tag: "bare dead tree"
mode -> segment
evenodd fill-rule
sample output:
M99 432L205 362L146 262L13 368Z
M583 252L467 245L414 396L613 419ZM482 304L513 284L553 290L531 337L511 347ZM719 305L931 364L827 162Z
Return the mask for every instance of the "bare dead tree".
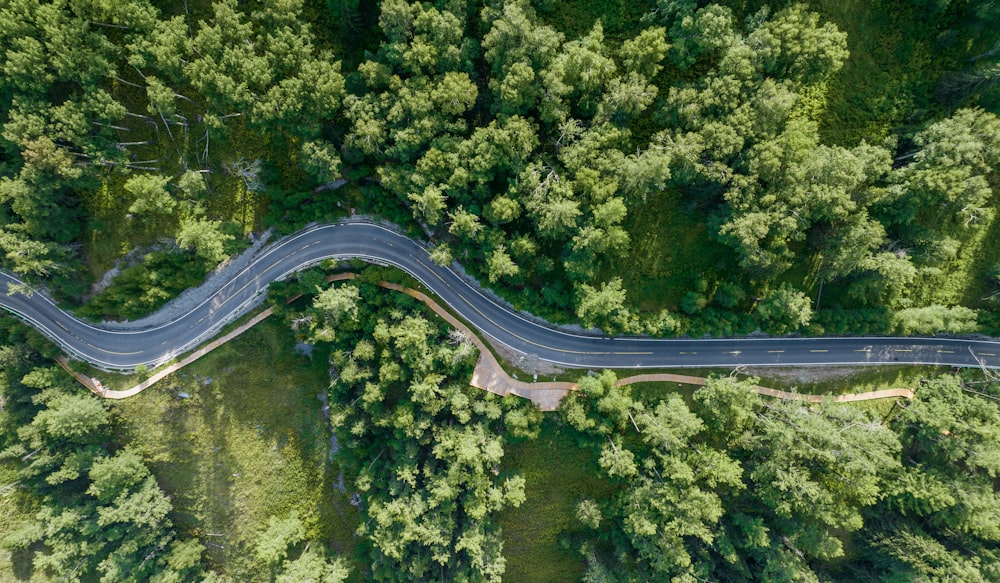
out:
M257 159L251 161L241 158L233 162L224 164L227 171L241 178L247 190L253 193L257 193L263 191L263 183L259 176L261 169L261 160Z

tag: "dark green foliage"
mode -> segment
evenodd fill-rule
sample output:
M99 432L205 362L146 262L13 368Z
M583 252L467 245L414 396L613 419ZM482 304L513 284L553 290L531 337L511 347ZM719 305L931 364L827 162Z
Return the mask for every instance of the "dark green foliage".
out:
M403 294L388 294L368 283L351 283L320 289L307 312L289 316L298 333L318 341L333 341L334 380L330 391L331 419L341 445L340 458L348 475L356 476L352 487L360 495L362 520L357 532L362 538L367 577L379 581L447 580L498 581L504 570L501 536L494 514L506 506L518 506L524 498L523 479L515 475L498 476L493 470L503 459L504 433L515 440L537 436L540 413L526 401L501 398L464 385L477 350L469 340L424 318L415 308L415 301ZM279 557L281 549L261 542L269 556ZM360 281L381 279L379 272Z
M187 254L174 251L155 251L146 255L140 263L124 269L113 281L109 288L92 299L79 310L80 314L96 318L115 318L134 319L145 315L154 311L183 290L201 283L207 273L208 265L200 261L195 261Z
M853 407L827 402L817 406L762 398L751 388L756 379L714 378L687 403L678 396L638 399L626 388L616 387L613 373L582 377L580 393L564 400L560 416L577 432L613 488L607 497L579 501L576 516L591 535L573 535L587 564L586 580L723 580L727 581L922 580L989 581L1000 575L1000 535L994 519L998 506L995 447L997 406L992 388L969 389L956 377L943 377L920 386L916 397L887 423Z
M469 271L520 307L557 321L574 320L628 333L731 333L754 328L747 316L772 333L821 330L799 311L792 318L770 313L767 299L785 289L839 310L925 308L935 305L981 307L973 285L994 214L996 117L985 110L996 70L995 10L965 2L934 3L935 22L918 22L917 7L872 6L868 12L819 0L810 3L572 2L379 3L299 1L245 9L233 0L196 3L182 10L131 0L113 6L14 2L3 8L2 173L0 184L0 251L7 267L77 297L85 290L80 259L98 276L126 250L170 236L210 267L263 220L286 232L311 221L335 219L353 208L424 230ZM194 280L167 268L147 277L136 270L88 312L120 316L141 314ZM943 49L930 71L955 70L940 82L940 101L971 108L939 112L928 104L935 78L880 79L898 102L884 108L869 99L870 83L854 82L859 67L882 71L887 58L925 68L934 41ZM829 129L857 92L878 128L846 139ZM881 47L861 25L867 17L888 36ZM595 290L612 290L616 307L598 301ZM346 80L331 48L347 55ZM680 322L663 308L691 317Z
M996 204L998 144L997 2L938 0L911 3L638 1L439 2L316 0L244 5L233 0L174 3L11 0L0 9L0 264L65 296L82 297L89 282L82 266L98 275L136 246L157 246L79 311L94 318L142 316L197 282L263 223L284 232L354 210L378 215L433 238L441 264L456 260L523 310L617 334L848 334L999 331ZM581 527L601 534L581 547L591 581L633 573L646 580L690 576L713 580L865 578L997 580L991 403L948 379L931 385L888 426L830 403L816 408L765 402L728 379L716 380L690 403L674 398L645 403L604 376L582 380L585 398L568 400L564 412L617 492L576 502ZM333 410L362 501L368 574L382 580L498 579L504 565L493 515L524 496L517 476L496 475L504 439L527 439L537 432L538 412L465 388L474 349L417 314L413 299L377 292L371 283L400 275L370 269L359 282L328 289L316 272L279 286L275 304L296 293L317 294L283 310L302 340L334 344ZM168 504L134 449L117 446L102 404L55 387L59 372L38 367L37 355L53 351L37 334L12 329L1 347L4 450L40 510L35 521L6 540L57 576L79 564L79 578L151 579L154 570L192 577L200 565L201 544L177 539L167 524ZM341 579L344 569L305 540L294 516L280 516L254 547L275 580Z
M138 452L130 448L116 449L112 444L114 426L104 401L73 388L74 381L58 368L40 368L36 353L28 349L14 349L6 346L0 350L5 360L3 386L4 406L0 414L0 461L15 470L21 491L18 503L34 510L30 520L4 534L2 544L8 549L27 554L38 574L68 581L156 581L162 583L191 580L201 574L201 554L204 548L197 540L179 539L168 517L172 505L156 482ZM3 333L5 343L17 339L17 329Z

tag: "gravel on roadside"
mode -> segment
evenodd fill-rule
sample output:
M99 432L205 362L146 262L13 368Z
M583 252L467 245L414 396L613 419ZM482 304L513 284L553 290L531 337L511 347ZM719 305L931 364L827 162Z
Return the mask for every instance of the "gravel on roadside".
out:
M249 265L257 254L263 249L271 235L271 231L266 231L259 237L255 237L251 233L252 245L242 253L224 262L206 276L205 281L199 285L186 290L153 313L136 320L128 321L103 321L99 326L111 330L139 330L163 325L182 316L214 294L240 271Z

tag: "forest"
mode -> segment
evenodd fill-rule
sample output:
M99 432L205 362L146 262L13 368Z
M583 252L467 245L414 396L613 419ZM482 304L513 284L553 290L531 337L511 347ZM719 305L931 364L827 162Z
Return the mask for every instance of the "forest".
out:
M515 307L556 322L614 333L662 336L1000 334L1000 231L995 194L1000 177L1000 3L969 0L850 1L384 0L184 0L3 0L0 11L0 266L49 291L63 307L94 321L138 318L156 310L263 235L274 239L307 225L361 213L384 219L432 245L434 261L463 269ZM578 497L555 552L571 558L566 581L700 580L1000 580L996 381L973 372L926 371L914 399L882 408L773 402L746 390L757 381L715 371L711 384L693 392L615 388L613 371L592 371L556 415L467 387L477 348L405 296L388 296L374 284L401 274L362 267L359 281L328 286L321 270L303 272L271 293L289 340L313 347L325 373L323 430L339 445L328 461L352 496L350 535L331 535L306 508L276 512L223 556L164 475L168 464L131 439L129 409L87 396L50 360L56 349L7 315L0 318L0 491L10 510L0 520L0 540L18 580L499 581L508 570L503 517L532 504L532 485L505 452L528 450L555 433L578 448L598 487Z

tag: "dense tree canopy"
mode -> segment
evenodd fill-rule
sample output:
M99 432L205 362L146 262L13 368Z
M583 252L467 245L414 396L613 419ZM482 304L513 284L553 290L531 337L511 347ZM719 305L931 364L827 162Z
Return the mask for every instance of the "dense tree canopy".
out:
M88 280L80 266L106 269L116 254L100 255L95 241L111 231L125 249L161 237L175 238L199 267L183 274L174 261L146 262L143 277L165 281L205 271L241 246L237 234L261 227L260 218L286 229L355 208L417 225L438 244L438 262L458 261L513 302L550 318L634 333L732 333L756 326L769 333L822 332L830 317L803 313L779 323L767 307L789 294L804 294L816 312L833 307L845 325L868 326L858 309L994 308L972 296L988 282L976 265L994 218L998 123L984 87L997 52L983 31L996 15L959 2L934 4L949 31L982 52L968 55L975 67L942 80L950 109L920 111L920 121L892 134L835 144L823 137L825 96L851 58L847 33L802 2L755 10L732 3L660 2L625 34L599 20L570 36L553 24L552 7L543 2L383 2L364 10L355 2L330 2L348 47L340 47L300 0L244 8L234 1L201 2L195 10L158 9L144 0L105 5L64 0L52 3L10 2L3 9L2 172L0 179L0 248L7 267L79 298ZM680 192L685 221L732 250L732 257L707 265L657 299L626 273L669 251L640 255L655 234L635 214L671 206ZM103 316L153 309L164 300L135 301L126 277L88 309ZM955 89L961 76L985 79L974 90ZM335 49L354 56L343 72ZM596 292L614 290L614 310ZM992 325L993 318L964 319Z
M993 580L997 576L996 495L990 440L996 437L995 396L966 388L957 377L943 377L921 386L917 397L888 423L850 406L826 402L814 408L797 402L764 400L751 388L756 379L714 378L687 403L676 395L639 399L627 388L616 387L613 373L580 378L581 393L564 401L560 414L592 450L602 471L616 486L608 499L579 501L576 517L594 532L580 542L589 581L677 580L800 581L878 579L893 575L907 579Z
M269 228L279 235L351 212L392 220L413 236L430 240L436 264L458 263L520 310L612 334L873 334L996 333L1000 328L1000 262L995 191L1000 180L998 3L946 0L874 4L845 16L822 2L720 2L663 0L629 3L473 0L312 2L9 0L0 9L0 263L93 318L136 318L160 307ZM576 516L592 535L568 540L587 565L586 580L999 580L995 390L946 377L922 385L915 400L880 416L832 403L810 406L762 399L744 381L718 377L688 399L615 387L614 374L586 375L560 412L615 492L575 501ZM280 309L300 340L332 354L329 400L343 467L360 510L361 576L377 580L500 580L506 566L496 514L529 496L519 475L498 472L506 443L538 433L538 409L466 387L476 350L470 340L428 318L405 296L390 300L366 283L329 287L319 272L306 272L283 288L311 298ZM19 330L5 331L0 347L0 453L31 519L4 536L3 546L30 557L38 570L59 579L181 581L204 576L204 540L185 536L142 452L117 438L115 420L99 401L69 389L61 372L41 362L44 342ZM270 580L343 581L349 570L293 514L274 516L247 552ZM87 288L114 267L112 284Z

